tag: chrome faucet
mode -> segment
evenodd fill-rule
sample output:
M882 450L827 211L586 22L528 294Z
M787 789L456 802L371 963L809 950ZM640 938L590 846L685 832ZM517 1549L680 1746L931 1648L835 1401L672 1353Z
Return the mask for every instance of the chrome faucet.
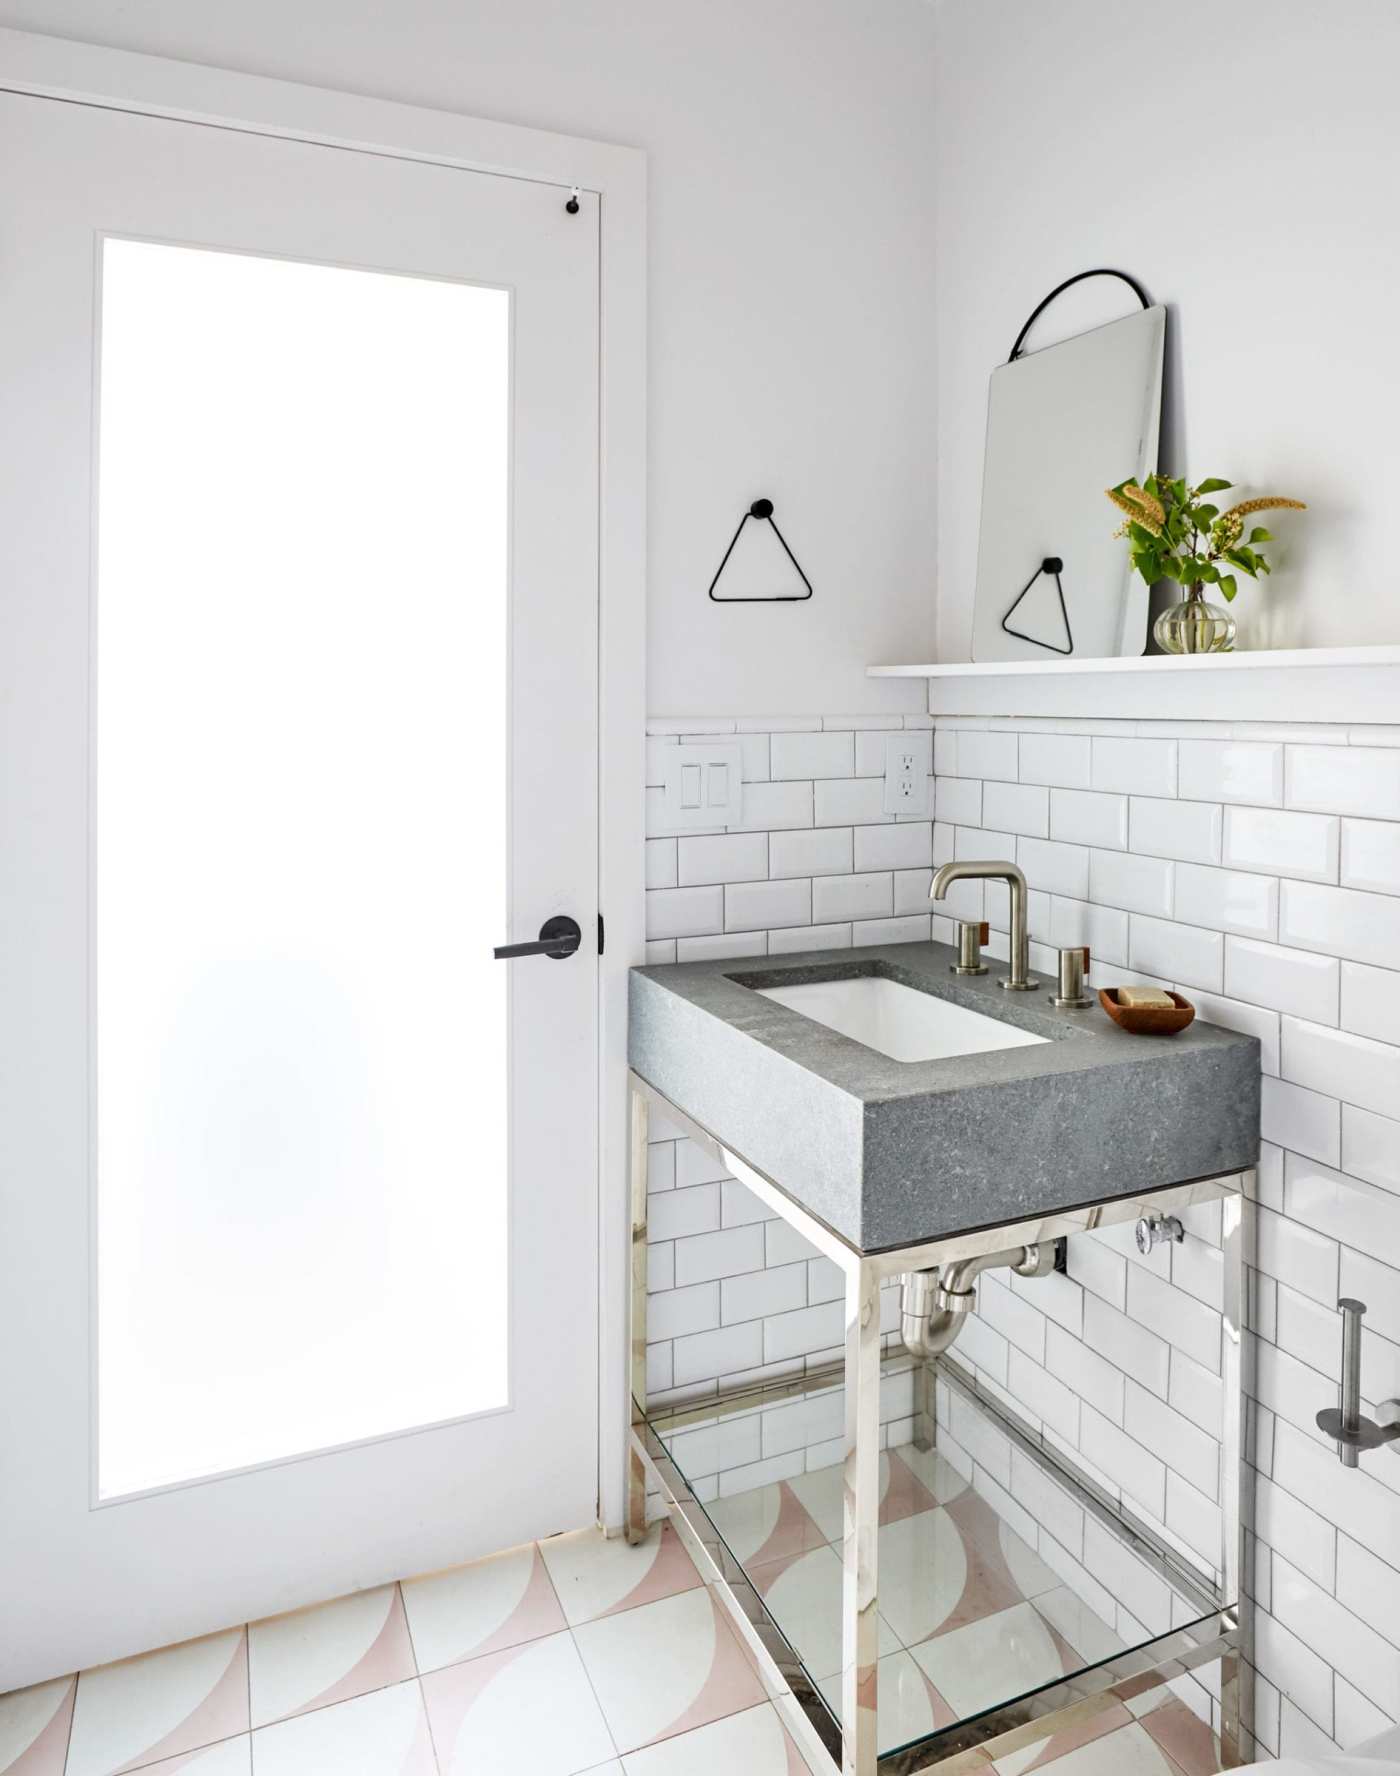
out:
M930 900L942 901L953 882L966 879L1005 879L1010 889L1010 975L999 982L1002 988L1023 991L1037 990L1039 983L1029 977L1029 942L1026 880L1021 870L1013 862L965 860L946 863L939 868L931 880Z

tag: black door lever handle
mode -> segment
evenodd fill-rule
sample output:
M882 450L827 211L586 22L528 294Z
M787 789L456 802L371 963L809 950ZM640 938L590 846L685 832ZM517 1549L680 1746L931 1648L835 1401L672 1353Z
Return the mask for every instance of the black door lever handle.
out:
M539 940L498 946L493 949L494 959L510 959L545 954L553 959L564 959L574 954L581 945L581 929L574 919L565 915L556 915L546 920L540 929Z

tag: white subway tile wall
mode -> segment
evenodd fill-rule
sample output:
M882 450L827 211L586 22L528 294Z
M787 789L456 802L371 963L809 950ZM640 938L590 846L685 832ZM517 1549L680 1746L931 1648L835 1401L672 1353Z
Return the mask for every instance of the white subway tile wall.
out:
M688 734L744 736L744 832L679 838L664 831L656 788L649 790L648 957L767 953L952 936L951 918L987 916L994 928L989 954L1006 956L1006 892L962 883L942 916L925 911L930 866L951 857L1012 856L1030 883L1034 965L1048 970L1055 945L1090 944L1094 982L1157 979L1190 995L1202 1017L1258 1036L1265 1079L1257 1238L1250 1271L1249 1451L1256 1475L1247 1570L1256 1613L1255 1733L1270 1754L1346 1745L1400 1717L1400 1461L1383 1449L1346 1473L1312 1420L1337 1398L1340 1293L1367 1301L1362 1389L1369 1408L1400 1391L1400 753L1392 730L1121 722L855 716L650 723L648 785L661 783L661 749ZM1191 1217L1185 1240L1143 1258L1121 1229L1071 1241L1068 1276L1009 1284L991 1275L957 1353L986 1382L1200 1565L1219 1561L1220 1221L1218 1208ZM653 1152L653 1207L675 1195L651 1224L652 1382L689 1397L739 1378L791 1373L834 1356L840 1324L836 1271L734 1183L713 1179L663 1125ZM898 725L933 729L934 822L883 814L883 736ZM1041 1555L1081 1592L1115 1590L1109 1551L1066 1504L1060 1544L1042 1530ZM941 1442L989 1494L999 1486L1027 1502L1041 1483L1025 1461L960 1445L958 1399L940 1398ZM794 1472L833 1455L794 1447L746 1453ZM907 1440L909 1402L887 1402L885 1437ZM716 1462L715 1493L743 1486L737 1455ZM1118 1594L1117 1607L1146 1622L1158 1601ZM1204 1691L1186 1681L1182 1694L1204 1713ZM1054 1501L1035 1500L1042 1525Z

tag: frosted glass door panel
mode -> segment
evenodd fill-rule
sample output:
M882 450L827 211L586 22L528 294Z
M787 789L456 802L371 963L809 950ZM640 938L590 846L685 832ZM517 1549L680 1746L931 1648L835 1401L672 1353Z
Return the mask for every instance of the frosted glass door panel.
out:
M490 960L490 942L507 929L506 738L510 297L497 288L111 238L102 251L96 725L96 1012L99 1493L109 1498L503 1407L507 1402L507 969Z

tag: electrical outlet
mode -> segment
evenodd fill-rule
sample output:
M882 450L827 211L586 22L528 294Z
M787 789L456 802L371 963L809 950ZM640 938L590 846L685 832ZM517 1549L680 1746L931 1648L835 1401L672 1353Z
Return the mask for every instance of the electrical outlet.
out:
M886 813L911 815L928 814L928 784L931 765L931 736L928 731L918 730L891 734L887 738L883 808Z

